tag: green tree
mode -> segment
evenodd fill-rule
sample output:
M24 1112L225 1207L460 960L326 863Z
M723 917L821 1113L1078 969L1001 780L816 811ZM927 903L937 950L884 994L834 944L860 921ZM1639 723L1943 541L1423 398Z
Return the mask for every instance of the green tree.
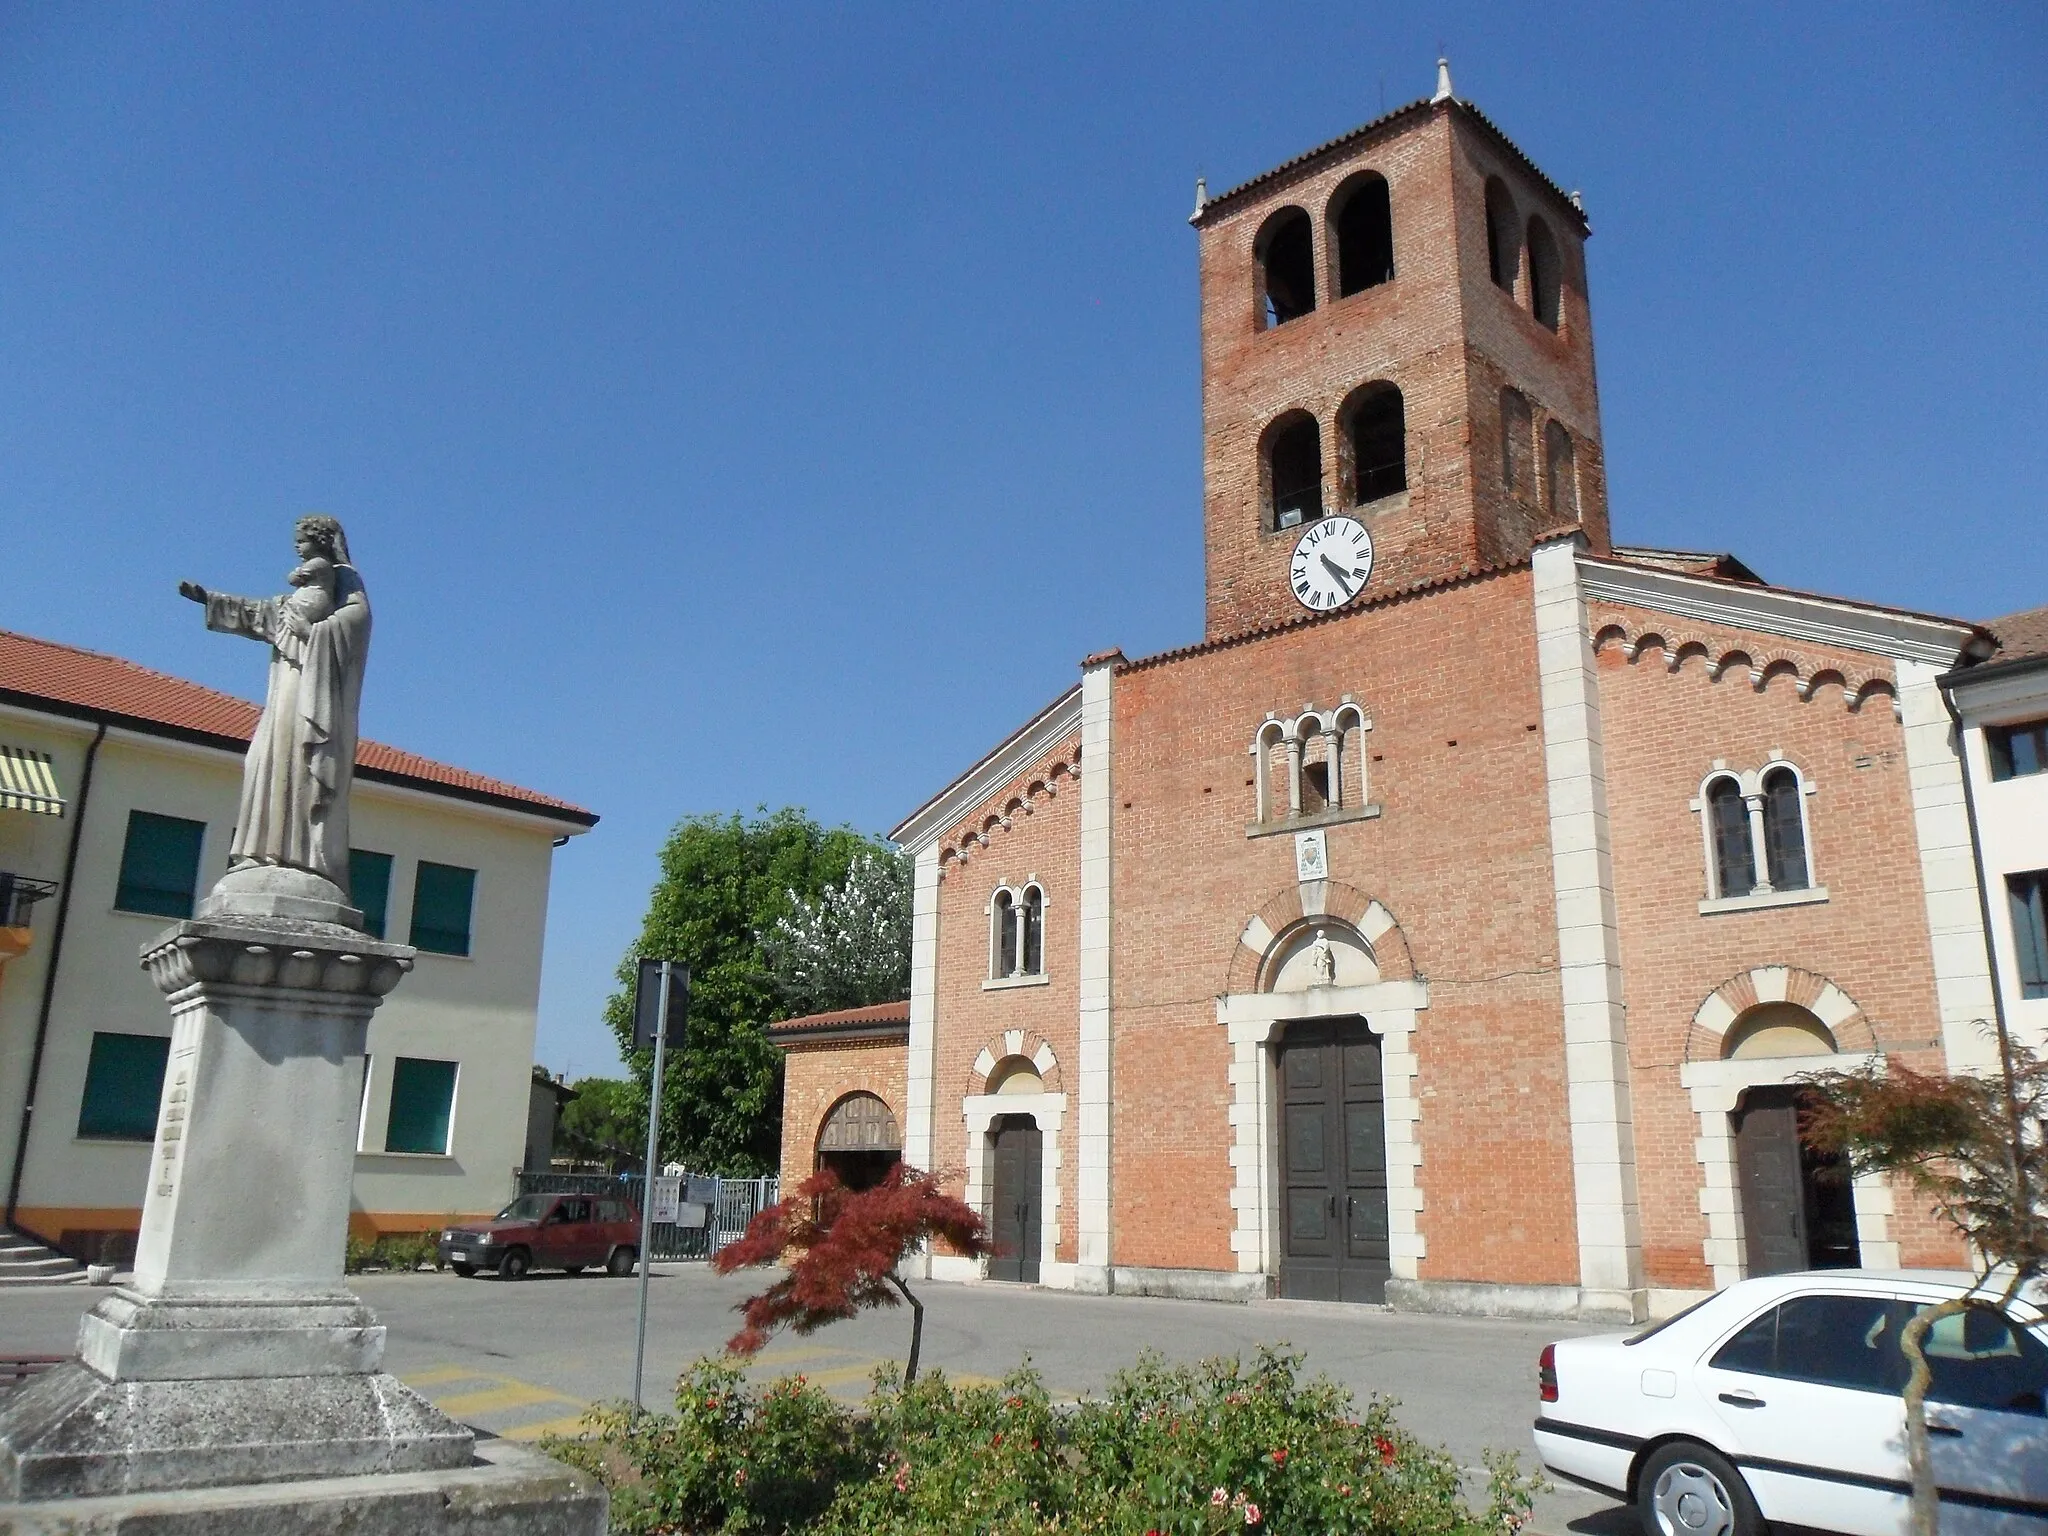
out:
M645 1154L646 1104L644 1087L630 1080L588 1077L571 1085L577 1096L564 1105L556 1127L556 1149L582 1157L610 1159L615 1165L623 1159L636 1163Z
M605 1015L645 1101L653 1051L632 1049L632 988L635 955L668 958L690 966L691 994L687 1047L669 1057L665 1078L661 1159L732 1177L772 1172L778 1163L782 1083L780 1054L767 1038L767 1024L790 1015L771 974L762 939L794 906L843 881L858 855L886 851L886 844L847 828L825 828L796 807L767 812L755 816L699 815L683 819L660 851L661 875L650 897L638 944L622 961Z
M908 996L912 887L911 859L899 851L884 849L859 853L842 878L808 899L792 898L791 909L764 935L764 951L781 998L794 1015L897 1001Z
M1806 1076L1817 1102L1803 1118L1801 1134L1810 1145L1846 1157L1852 1172L1889 1174L1928 1199L1933 1213L1968 1243L1978 1271L1971 1293L1920 1311L1901 1331L1900 1345L1910 1367L1903 1393L1912 1489L1913 1536L1936 1536L1941 1519L1924 1406L1933 1374L1923 1347L1930 1333L1943 1320L1977 1308L2004 1318L2022 1288L2048 1270L2048 1056L2012 1039L2001 1018L1990 1032L1999 1050L1996 1071L1919 1075L1895 1060L1873 1063L1851 1072L1823 1071Z

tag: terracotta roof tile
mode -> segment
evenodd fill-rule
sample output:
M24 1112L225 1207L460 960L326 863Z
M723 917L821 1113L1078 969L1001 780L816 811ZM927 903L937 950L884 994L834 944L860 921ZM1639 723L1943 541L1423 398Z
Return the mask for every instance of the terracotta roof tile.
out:
M2048 656L2048 607L2037 607L1990 621L1985 626L1999 641L1999 650L1991 659L1994 663Z
M107 717L132 728L194 739L236 751L252 737L261 709L255 704L120 658L0 630L0 694L14 701L87 718ZM597 815L569 802L363 738L358 744L357 765L363 776L549 815L594 826Z
M861 1007L829 1011L776 1022L768 1027L771 1034L803 1031L840 1029L869 1025L909 1025L909 1003L906 999Z

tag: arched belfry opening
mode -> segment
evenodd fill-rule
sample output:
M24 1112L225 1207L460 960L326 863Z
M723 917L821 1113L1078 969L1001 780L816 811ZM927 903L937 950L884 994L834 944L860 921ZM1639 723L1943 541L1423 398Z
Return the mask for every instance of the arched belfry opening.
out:
M1394 275L1394 251L1390 194L1386 179L1375 172L1366 172L1346 182L1331 199L1331 230L1336 250L1338 296L1342 298L1391 281Z
M1255 244L1260 284L1260 323L1263 328L1275 328L1316 309L1313 224L1308 214L1296 206L1277 211L1264 225Z

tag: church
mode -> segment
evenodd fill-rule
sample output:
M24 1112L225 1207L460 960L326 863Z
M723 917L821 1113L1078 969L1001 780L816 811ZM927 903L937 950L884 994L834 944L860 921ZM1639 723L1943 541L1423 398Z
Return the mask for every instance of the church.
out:
M1811 1267L1957 1263L1961 1250L1921 1209L1878 1179L1837 1177L1796 1138L1801 1073L1888 1058L1928 1072L1985 1063L1993 986L1962 774L1941 680L1998 652L1989 626L1775 586L1731 554L1625 547L1611 537L1580 206L1453 88L1443 65L1436 91L1216 196L1198 188L1207 623L1199 641L1155 656L1090 655L1077 682L893 829L916 868L909 1000L790 1021L772 1032L786 1054L784 1179L830 1165L855 1184L898 1159L945 1173L992 1225L995 1257L929 1256L933 1277L1217 1299L1289 1297L1506 1316L1640 1320L1747 1275Z

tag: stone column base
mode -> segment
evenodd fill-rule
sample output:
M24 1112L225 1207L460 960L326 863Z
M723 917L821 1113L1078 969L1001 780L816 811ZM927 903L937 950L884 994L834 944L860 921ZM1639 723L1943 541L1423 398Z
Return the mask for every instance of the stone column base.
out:
M85 1498L56 1503L0 1505L0 1531L13 1536L605 1536L608 1496L595 1481L530 1449L493 1439L481 1446L475 1462L457 1469Z
M84 1364L106 1378L117 1381L289 1377L368 1373L378 1369L386 1332L362 1301L337 1286L327 1293L260 1296L149 1296L124 1287L107 1296L80 1320L79 1355Z
M472 1459L475 1434L389 1375L380 1373L167 1380L113 1381L74 1361L49 1370L12 1393L0 1408L0 1499L39 1501L344 1476L435 1471L466 1467Z

